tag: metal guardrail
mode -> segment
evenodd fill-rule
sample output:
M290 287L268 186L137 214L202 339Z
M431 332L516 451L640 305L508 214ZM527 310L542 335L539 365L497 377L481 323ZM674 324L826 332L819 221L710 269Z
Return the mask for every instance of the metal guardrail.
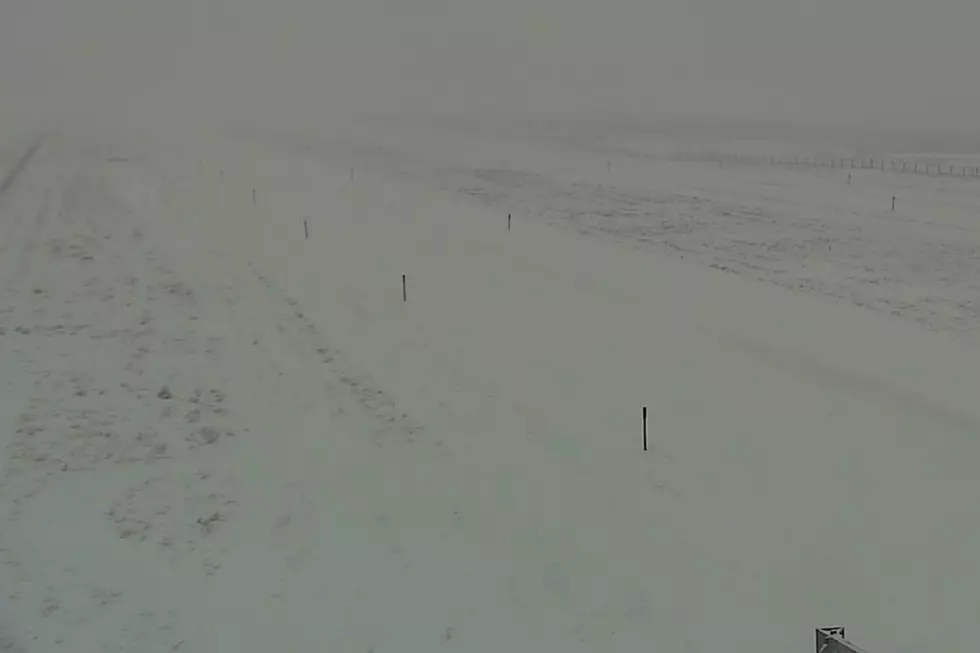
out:
M834 627L818 628L816 632L815 642L816 646L815 653L868 653L867 651L850 642L846 639L844 626L835 626Z

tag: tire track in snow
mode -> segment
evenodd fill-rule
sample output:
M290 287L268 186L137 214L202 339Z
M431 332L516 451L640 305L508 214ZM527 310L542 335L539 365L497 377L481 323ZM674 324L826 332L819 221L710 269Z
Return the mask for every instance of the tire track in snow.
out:
M373 433L374 443L382 447L390 440L390 436L397 436L402 443L415 444L417 435L424 430L415 420L399 409L394 399L363 373L356 372L344 361L341 353L327 343L320 329L303 311L298 301L273 284L271 280L249 263L249 267L254 276L271 292L280 297L288 306L291 318L296 328L307 340L314 349L321 362L330 367L332 372L343 388L344 392L355 401L359 409L380 423L380 428ZM438 441L433 445L441 449L444 442Z
M798 375L815 384L833 391L842 391L852 396L858 396L881 405L883 409L917 415L943 425L945 429L967 433L973 436L980 435L980 421L975 416L942 403L937 399L889 384L873 377L842 369L798 352L780 351L768 345L742 337L729 335L722 337L722 341L751 356L766 365Z
M0 199L7 192L36 154L43 142L43 136L37 136L34 141L27 151L23 154L14 167L0 183Z
M8 220L0 213L0 237L0 263L6 263L0 270L0 278L8 284L6 288L0 288L0 297L6 298L16 294L17 287L14 270L20 271L24 266L26 245L30 244L30 238L22 231L27 227L23 212L14 211L12 219ZM20 653L27 650L19 643L27 639L17 624L9 621L8 595L3 592L0 596L0 652ZM31 162L43 143L43 138L38 136L32 144L0 182L0 210L4 209L3 202L7 193ZM0 305L0 351L3 351L3 339L13 326L7 323L14 317L14 306L6 307ZM7 438L0 439L0 470L5 469L7 462ZM11 562L6 546L0 543L0 564L5 565ZM8 387L1 390L10 396L14 394ZM0 515L5 515L7 506L1 506ZM8 359L8 353L4 352L4 358ZM4 497L5 502L9 499Z
M221 364L220 314L216 322L187 284L162 251L142 234L148 222L115 192L125 187L106 166L88 157L63 159L45 153L43 165L30 169L29 190L17 189L5 232L18 238L8 246L1 295L10 308L0 310L0 328L10 320L28 329L0 340L0 360L22 363L6 375L24 390L6 394L0 385L0 414L21 415L10 429L14 446L5 445L6 423L0 422L0 649L18 651L14 639L53 649L51 641L69 648L89 639L129 650L174 650L182 645L181 618L174 606L112 576L76 566L77 558L54 545L29 546L38 518L21 519L21 515L49 508L33 501L40 491L55 497L69 484L119 475L114 488L98 493L108 541L118 538L153 561L206 576L218 576L225 553L222 531L238 516L237 473L225 464L221 449L240 429L225 386L228 376ZM109 626L106 636L87 634L101 621ZM5 641L4 620L17 627ZM199 365L203 355L217 364ZM30 501L29 511L17 512Z
M12 210L13 217L8 223L7 219L0 220L0 250L10 270L3 271L2 278L10 281L22 273L25 262L25 252L31 241L30 237L22 233L25 228L25 212ZM43 137L37 137L32 144L3 179L0 183L0 209L4 209L3 204L8 192L34 158L43 143ZM44 201L42 206L34 221L35 231L39 229L37 222L42 219L44 211Z

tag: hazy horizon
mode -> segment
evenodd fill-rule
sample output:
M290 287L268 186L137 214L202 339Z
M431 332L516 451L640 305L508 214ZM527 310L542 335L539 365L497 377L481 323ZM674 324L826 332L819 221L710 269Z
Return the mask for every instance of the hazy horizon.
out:
M238 123L271 127L282 124L313 129L341 117L375 114L427 114L598 115L738 121L786 121L798 124L886 127L913 130L978 132L974 118L980 99L974 63L980 60L980 46L971 31L980 21L980 4L963 0L940 0L927 6L905 0L825 1L806 5L768 0L611 0L607 3L537 0L450 3L433 0L240 1L7 0L0 10L0 116L18 121L145 126L168 123Z
M864 652L969 653L977 648L980 522L980 131L977 127L980 2L886 0L456 0L0 0L0 653L266 653L273 651L493 653L806 652L819 629L841 625Z

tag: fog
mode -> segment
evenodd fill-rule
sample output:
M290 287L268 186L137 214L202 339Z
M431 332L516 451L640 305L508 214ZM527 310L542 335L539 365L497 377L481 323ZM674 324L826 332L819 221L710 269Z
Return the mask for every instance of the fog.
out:
M810 649L815 628L842 624L861 646L876 653L976 651L980 579L980 348L980 111L979 0L0 0L0 653L131 651L197 653L443 651L780 653Z
M836 124L973 130L980 91L978 80L980 5L972 0L937 0L929 4L911 0L605 0L329 0L5 0L0 6L0 110L6 120L73 122L113 126L195 122L318 127L337 117L372 114L576 114L723 119L785 120L806 124Z

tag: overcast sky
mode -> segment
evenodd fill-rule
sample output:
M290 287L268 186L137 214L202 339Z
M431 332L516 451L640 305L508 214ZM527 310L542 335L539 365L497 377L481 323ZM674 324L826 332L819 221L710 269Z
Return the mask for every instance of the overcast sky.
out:
M980 129L980 2L974 0L446 0L1 0L0 5L0 112L6 115L67 116L136 123L174 117L245 117L271 125L285 120L310 124L336 113L417 111L622 112L742 118L783 118L806 122L834 122Z

